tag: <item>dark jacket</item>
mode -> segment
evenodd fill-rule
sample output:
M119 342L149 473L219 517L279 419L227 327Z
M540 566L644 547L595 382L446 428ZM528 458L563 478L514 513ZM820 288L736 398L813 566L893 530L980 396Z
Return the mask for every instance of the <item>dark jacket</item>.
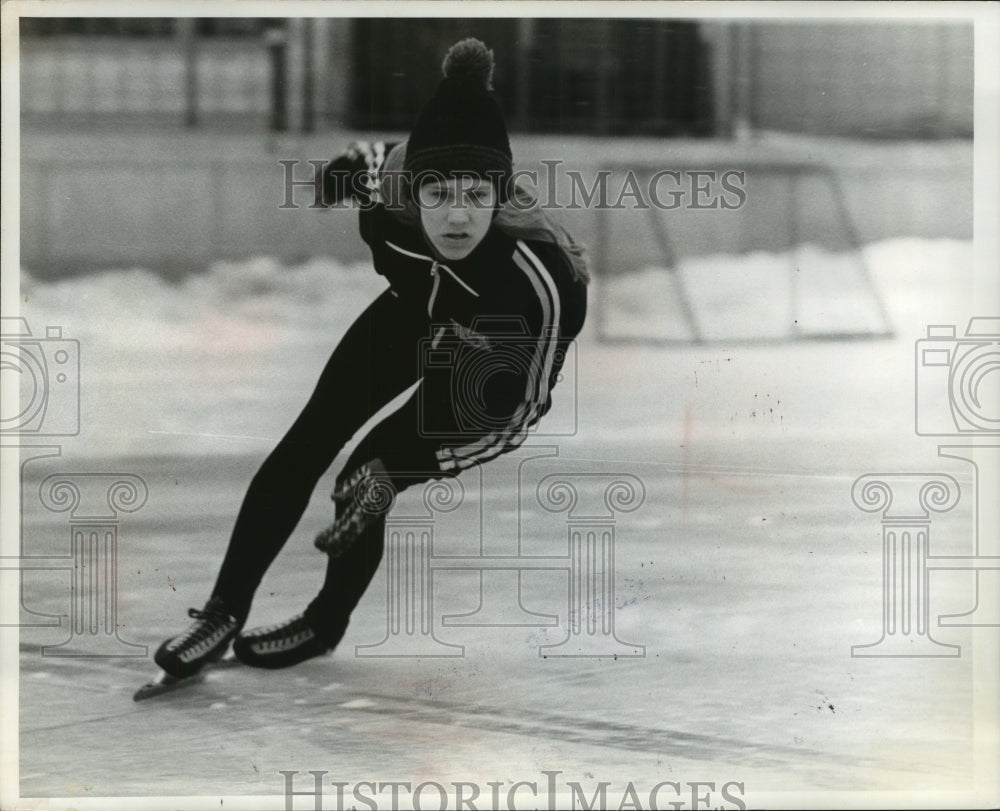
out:
M419 225L405 223L383 204L374 204L369 190L390 147L360 145L331 163L324 172L324 202L331 205L349 194L361 205L360 234L371 249L375 270L386 278L394 295L427 315L427 339L421 349L421 372L425 386L450 401L450 408L440 408L438 430L430 430L440 448L437 457L443 469L460 468L518 446L551 405L550 394L565 360L568 345L580 332L586 315L586 283L575 276L571 263L556 243L543 240L518 240L494 226L468 256L459 261L439 261Z

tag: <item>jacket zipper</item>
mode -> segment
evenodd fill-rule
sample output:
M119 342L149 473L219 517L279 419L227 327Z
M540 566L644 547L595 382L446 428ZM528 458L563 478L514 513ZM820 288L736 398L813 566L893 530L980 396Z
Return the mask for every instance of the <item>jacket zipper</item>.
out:
M480 294L456 275L451 268L432 257L407 250L396 245L388 240L384 240L388 246L399 253L409 257L431 262L430 274L434 278L434 282L430 298L428 302L428 314L430 315L439 288L440 280L438 269L447 271L451 277L470 293L478 298Z
M433 280L431 293L428 300L427 311L429 317L433 317L433 307L438 291L440 284L440 276L438 272L439 263L435 260L432 260L432 265L430 270L430 274Z

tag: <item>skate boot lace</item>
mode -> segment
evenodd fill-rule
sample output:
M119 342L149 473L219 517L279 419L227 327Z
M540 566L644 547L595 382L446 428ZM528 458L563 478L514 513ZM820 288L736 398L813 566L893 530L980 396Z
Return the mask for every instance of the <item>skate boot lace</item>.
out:
M231 622L233 618L229 615L221 601L212 600L201 610L194 608L188 609L188 616L196 620L184 635L184 641L189 643L196 644L207 638L217 631L219 627Z
M301 643L311 641L316 635L302 613L284 622L274 624L259 629L252 634L253 647L263 653L275 652L297 647Z

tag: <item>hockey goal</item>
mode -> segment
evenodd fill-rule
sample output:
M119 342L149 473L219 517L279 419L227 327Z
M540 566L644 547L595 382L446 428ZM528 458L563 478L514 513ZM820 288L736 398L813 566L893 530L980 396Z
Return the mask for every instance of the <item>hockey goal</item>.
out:
M837 175L827 166L781 161L738 161L738 168L668 161L657 164L611 164L602 169L608 190L597 207L593 257L598 288L593 299L597 334L601 341L653 344L858 339L892 336L891 322L868 266Z

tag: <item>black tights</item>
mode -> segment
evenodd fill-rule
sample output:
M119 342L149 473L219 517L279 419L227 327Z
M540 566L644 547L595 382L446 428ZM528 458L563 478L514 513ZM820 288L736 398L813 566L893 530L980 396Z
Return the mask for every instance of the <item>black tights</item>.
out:
M315 486L341 449L371 416L419 379L419 340L429 336L429 322L401 305L387 289L361 314L334 350L307 405L252 480L241 507L213 593L244 622L256 590L269 567L303 515ZM325 585L306 611L315 628L343 624L376 573L383 551L384 518L371 524L362 538L343 555L328 561ZM396 446L417 434L415 396L362 439L341 474L347 476L361 464L393 452Z

